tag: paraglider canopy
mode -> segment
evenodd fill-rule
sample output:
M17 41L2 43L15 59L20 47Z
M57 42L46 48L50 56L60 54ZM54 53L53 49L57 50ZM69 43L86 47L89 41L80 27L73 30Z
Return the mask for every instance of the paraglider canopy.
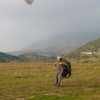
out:
M34 1L35 0L24 0L26 3L32 5Z

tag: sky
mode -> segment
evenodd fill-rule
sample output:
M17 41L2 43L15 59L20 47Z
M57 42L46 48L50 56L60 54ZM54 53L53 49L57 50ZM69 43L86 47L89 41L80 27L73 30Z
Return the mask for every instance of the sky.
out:
M90 33L100 32L100 0L34 0L33 4L31 5L27 4L24 0L1 0L0 3L0 52L7 52L14 51L18 51L24 48L33 43L43 40L47 39L56 35L59 34L65 33L69 35L70 32L73 32L73 34L77 34L75 33L81 34L85 32L92 32Z

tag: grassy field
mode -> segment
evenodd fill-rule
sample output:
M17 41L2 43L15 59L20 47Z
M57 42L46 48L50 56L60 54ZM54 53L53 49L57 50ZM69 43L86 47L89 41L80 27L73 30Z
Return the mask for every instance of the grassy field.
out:
M55 80L55 76L57 71L57 67L53 66L56 64L54 63L41 63L27 62L23 63L19 62L12 62L10 63L0 63L0 100L100 100L100 62L92 63L78 63L72 62L72 75L70 78L66 78L62 79L60 87L54 86Z

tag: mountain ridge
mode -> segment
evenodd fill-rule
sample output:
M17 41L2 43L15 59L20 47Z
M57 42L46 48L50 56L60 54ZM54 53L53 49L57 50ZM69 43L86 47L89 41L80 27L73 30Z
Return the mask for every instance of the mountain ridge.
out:
M98 59L100 59L100 56L97 55L100 55L100 38L97 39L92 41L91 41L85 44L73 51L67 53L63 53L64 56L71 59L82 59L80 58L88 59L90 56L95 58L96 57ZM34 54L34 52L32 53L28 52L24 54L22 54L18 56L11 55L4 53L0 52L0 62L4 62L17 61L42 61L51 60L49 59L53 58L57 56L56 54L52 54L54 55L50 58L46 56L43 55L48 55L48 53L53 53L51 52L47 52L48 50L51 51L55 50L56 48L52 47L53 48L48 48L41 52L42 51L36 51L37 53L41 53L39 54ZM56 49L58 49L59 52L59 49L63 49L63 45L62 48L60 45L59 47L61 47ZM65 51L67 51L68 47L67 48L67 50L66 47L65 46Z
M83 57L84 55L84 57L90 55L96 54L100 54L100 38L97 39L92 41L91 41L83 45L74 51L73 51L68 54L67 53L67 57L72 58L77 58L78 59Z
M9 54L19 56L17 55L21 55L27 53L36 53L36 51L42 52L46 50L47 50L49 54L50 51L48 50L51 49L53 46L54 48L52 50L59 47L59 46L63 47L65 46L69 48L69 46L73 46L72 48L76 46L77 45L78 45L75 49L71 49L73 50L77 49L79 46L84 44L90 41L92 41L98 38L99 36L100 38L100 34L97 32L98 33L93 34L95 33L87 33L89 34L85 33L81 34L83 33L78 34L80 33L75 34L77 33L73 34L75 33L65 33L59 34L51 38L40 41L32 44L26 47L19 51L13 52L6 52ZM62 49L58 50L55 51L58 51L65 53L63 51L65 48L63 48L63 50ZM67 48L66 52L67 51L69 52ZM54 50L53 52L55 52Z
M61 33L63 34L59 34L55 36L41 41L31 44L22 50L33 50L47 48L52 46L63 45L67 45L65 46L70 45L74 45L75 44L82 45L90 41L97 39L99 36L100 38L100 34L98 33L93 34L95 33L87 33L89 34L85 33Z

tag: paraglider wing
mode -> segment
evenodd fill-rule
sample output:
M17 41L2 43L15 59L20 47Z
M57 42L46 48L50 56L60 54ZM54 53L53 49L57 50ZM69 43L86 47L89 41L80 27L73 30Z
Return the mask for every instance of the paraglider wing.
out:
M24 0L26 3L32 5L34 1L35 0Z

